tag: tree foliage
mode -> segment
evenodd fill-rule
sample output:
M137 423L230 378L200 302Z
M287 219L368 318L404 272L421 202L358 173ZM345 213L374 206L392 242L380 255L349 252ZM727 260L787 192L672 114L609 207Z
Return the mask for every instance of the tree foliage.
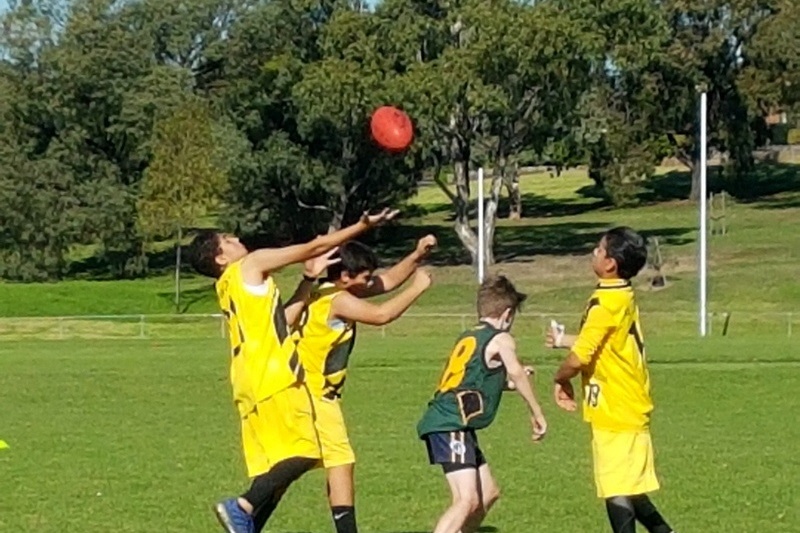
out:
M454 213L454 228L469 259L477 260L474 172L483 164L490 180L485 231L491 244L502 190L508 190L511 217L524 217L516 167L523 160L563 167L588 164L600 191L614 205L633 203L661 157L676 156L698 174L698 93L708 91L710 147L726 157L725 186L733 194L750 194L754 147L766 138L764 116L800 107L800 13L794 0L630 0L456 1L384 0L370 9L356 0L72 0L14 0L0 19L0 196L0 276L20 280L54 279L68 274L75 249L92 249L108 275L133 276L147 273L147 243L155 233L167 238L208 212L209 190L225 190L218 224L272 243L309 237L353 220L366 207L401 203L412 195L423 177L433 175ZM371 110L389 103L403 107L416 123L416 142L406 154L392 155L378 150L367 135ZM686 197L698 196L696 178Z

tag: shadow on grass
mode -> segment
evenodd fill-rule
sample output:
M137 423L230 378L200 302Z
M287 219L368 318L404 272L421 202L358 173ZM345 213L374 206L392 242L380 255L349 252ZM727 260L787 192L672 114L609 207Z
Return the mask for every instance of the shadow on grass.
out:
M707 174L709 192L717 194L725 190L735 195L740 202L747 203L765 201L765 207L783 208L781 202L772 203L764 198L789 192L800 192L800 165L785 163L764 162L758 164L748 179L738 183L732 182L725 178L723 166L709 166ZM674 170L653 177L642 184L638 199L641 204L650 204L688 199L692 181L691 172L687 170ZM577 190L578 195L584 198L598 200L598 204L592 204L593 208L602 207L604 194L596 185L589 185ZM785 207L794 207L793 203Z
M204 286L190 289L182 289L180 296L180 304L177 310L178 315L186 313L198 303L205 300L215 300L215 294L213 281L209 278L209 284ZM175 294L174 289L170 291L163 291L158 293L158 298L170 305L174 308L174 302Z
M709 192L718 193L724 190L731 191L740 188L736 195L741 202L748 203L766 201L768 207L771 202L765 198L783 193L800 191L800 165L783 163L760 163L755 168L752 174L741 184L730 183L725 177L721 166L709 167L707 175ZM643 184L639 200L648 203L670 201L687 199L691 188L691 172L678 170L655 176Z
M578 198L573 200L555 199L529 192L521 195L521 204L523 219L534 218L544 218L574 216L600 209L608 205L605 199L599 197L589 201ZM447 213L444 219L447 223L452 223L455 219L454 208L450 201L422 206L410 205L403 208L404 218L422 217L433 214L442 213ZM508 217L510 210L510 203L507 196L501 196L498 202L497 215L500 219ZM470 204L469 215L471 219L477 219L477 198L472 198Z
M550 255L563 256L587 254L594 248L601 234L610 227L608 223L590 222L565 222L542 225L528 226L497 226L494 247L497 262L520 261L528 261L538 255ZM385 267L413 251L417 239L429 233L436 235L439 243L437 248L430 257L429 263L437 266L467 264L471 259L452 229L437 225L429 225L401 226L382 229L380 236L367 242L375 247ZM689 236L694 229L687 227L668 227L646 232L645 236L657 236L662 244L677 245L692 242L693 238Z
M115 251L97 254L82 260L72 262L65 277L69 279L86 279L98 281L107 280L131 279L161 276L174 271L176 258L174 246L166 249L148 253L143 257L137 257L129 252ZM184 262L183 268L189 268Z

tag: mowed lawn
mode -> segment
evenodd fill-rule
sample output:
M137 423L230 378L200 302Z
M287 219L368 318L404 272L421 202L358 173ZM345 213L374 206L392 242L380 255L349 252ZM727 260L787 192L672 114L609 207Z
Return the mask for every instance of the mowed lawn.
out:
M49 532L217 532L210 508L212 501L239 492L246 484L227 378L226 347L221 339L171 341L135 340L98 340L0 343L0 435L12 448L0 452L0 531ZM657 409L653 429L663 490L655 496L658 504L679 532L720 532L797 531L800 510L797 403L800 386L800 360L789 339L766 336L698 339L657 337L648 346ZM410 533L430 531L449 498L440 471L427 465L424 447L416 438L414 426L428 399L453 337L366 334L357 346L344 402L352 439L358 455L358 510L362 533ZM529 427L521 400L509 392L496 422L480 439L504 491L502 499L486 523L488 532L607 532L605 511L593 492L588 433L579 416L556 411L550 398L549 382L556 358L532 336L521 339L520 350L540 371L537 382L551 426L547 439L537 446L529 442ZM268 531L287 533L332 531L320 472L306 476L289 491Z

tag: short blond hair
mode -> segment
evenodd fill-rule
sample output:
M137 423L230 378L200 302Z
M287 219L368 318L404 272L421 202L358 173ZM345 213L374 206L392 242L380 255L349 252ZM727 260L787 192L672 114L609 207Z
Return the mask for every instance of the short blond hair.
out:
M526 299L527 295L516 290L515 285L505 276L499 275L486 278L478 290L477 303L477 309L479 317L498 318L508 309L511 309L512 313L516 313Z

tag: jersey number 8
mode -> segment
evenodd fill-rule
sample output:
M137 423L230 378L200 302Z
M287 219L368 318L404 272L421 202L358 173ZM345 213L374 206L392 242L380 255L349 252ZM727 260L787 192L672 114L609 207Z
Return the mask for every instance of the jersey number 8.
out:
M439 392L444 392L458 387L461 383L466 370L467 364L474 354L477 344L475 337L469 336L460 340L454 348L449 357L441 379L437 388Z

